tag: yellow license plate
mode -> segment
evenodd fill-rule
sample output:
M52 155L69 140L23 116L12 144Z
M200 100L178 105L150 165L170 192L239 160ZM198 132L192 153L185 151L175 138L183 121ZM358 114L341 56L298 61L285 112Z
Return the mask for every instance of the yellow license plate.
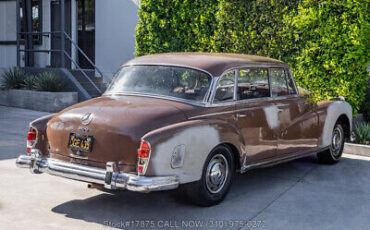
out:
M73 150L76 150L86 152L91 152L93 141L93 136L84 135L82 134L70 133L68 147L69 148Z

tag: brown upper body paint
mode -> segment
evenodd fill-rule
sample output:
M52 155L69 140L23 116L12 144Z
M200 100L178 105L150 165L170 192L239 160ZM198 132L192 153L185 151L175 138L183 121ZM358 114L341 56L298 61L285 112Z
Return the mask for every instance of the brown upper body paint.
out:
M162 175L180 172L175 170L191 170L196 161L203 161L210 151L219 144L228 144L234 151L239 168L244 164L250 164L297 155L325 147L322 138L324 126L327 121L327 111L329 106L336 102L332 101L321 102L315 106L309 105L306 100L297 94L290 97L272 98L238 101L232 103L215 105L211 102L203 106L164 98L159 98L140 95L106 94L100 97L92 99L67 108L57 114L48 116L32 122L31 126L38 130L38 141L37 146L45 156L65 161L99 167L105 167L105 163L111 161L116 162L121 172L136 172L137 158L137 150L142 139L149 141L152 149L152 154L146 175ZM178 53L154 55L140 57L128 62L123 66L138 65L174 65L198 69L208 73L213 77L220 77L223 73L245 66L261 67L266 68L273 67L290 68L285 64L276 60L262 57L245 55L222 54ZM195 143L197 148L188 146L186 161L191 162L182 169L170 169L170 160L173 149L166 149L174 145ZM90 135L94 138L91 152L79 153L67 147L70 133L76 133ZM90 112L92 118L88 124L83 125L80 118ZM187 182L198 179L189 177L182 182ZM249 86L241 85L243 91L247 91ZM184 176L188 176L188 172L181 172ZM194 135L195 141L190 136Z

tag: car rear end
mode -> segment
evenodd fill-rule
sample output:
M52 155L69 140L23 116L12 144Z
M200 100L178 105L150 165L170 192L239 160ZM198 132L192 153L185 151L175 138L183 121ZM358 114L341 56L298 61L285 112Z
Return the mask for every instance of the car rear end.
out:
M186 120L184 113L169 102L158 103L158 99L143 100L136 97L113 99L106 97L92 100L71 108L53 116L46 121L43 128L39 124L31 123L27 137L27 154L20 156L17 160L17 165L22 168L31 168L32 173L45 173L91 183L92 187L112 189L125 189L145 192L177 188L179 179L175 176L145 177L145 172L150 160L151 152L150 143L140 138L150 130L179 121ZM131 106L133 102L136 106Z

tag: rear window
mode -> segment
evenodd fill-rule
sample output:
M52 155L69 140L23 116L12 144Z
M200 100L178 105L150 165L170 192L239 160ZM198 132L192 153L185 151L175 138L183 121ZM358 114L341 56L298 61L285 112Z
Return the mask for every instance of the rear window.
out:
M204 101L211 84L211 77L207 74L201 71L196 70L183 67L161 66L127 66L118 71L107 90L106 93L124 93L145 94L174 97L182 99L191 100L200 102Z

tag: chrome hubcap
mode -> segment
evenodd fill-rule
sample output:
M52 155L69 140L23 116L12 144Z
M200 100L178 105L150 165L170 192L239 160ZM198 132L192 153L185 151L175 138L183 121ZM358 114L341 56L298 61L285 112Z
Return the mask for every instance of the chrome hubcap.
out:
M332 146L331 144L333 154L334 156L338 156L340 152L342 146L343 136L342 130L337 127L337 128L334 129L332 139Z
M213 156L209 163L207 167L206 174L206 185L209 192L213 193L217 193L222 190L224 186L228 176L229 170L229 166L227 161L225 157L221 154L215 154L217 155Z

